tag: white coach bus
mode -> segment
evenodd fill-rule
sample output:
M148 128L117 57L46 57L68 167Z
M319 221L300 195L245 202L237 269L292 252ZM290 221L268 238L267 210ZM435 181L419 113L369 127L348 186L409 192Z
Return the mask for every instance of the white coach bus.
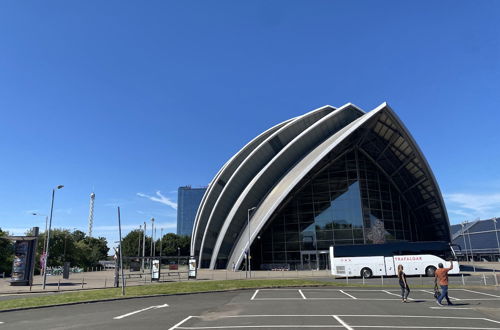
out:
M368 245L351 245L331 246L329 252L331 271L332 275L341 276L369 278L373 276L392 276L396 275L398 264L403 265L406 275L419 275L434 276L434 273L437 268L439 263L443 263L444 267L449 268L453 261L453 269L448 274L459 274L459 267L454 250L448 242L401 242L399 243L392 243Z

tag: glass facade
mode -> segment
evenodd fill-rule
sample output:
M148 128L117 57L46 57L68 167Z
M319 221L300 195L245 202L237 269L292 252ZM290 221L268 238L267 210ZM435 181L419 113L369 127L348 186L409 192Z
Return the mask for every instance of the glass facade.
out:
M191 236L194 223L197 211L204 194L205 194L206 188L192 188L188 186L183 187L178 187L178 197L177 220L177 235L184 235Z
M325 269L328 264L328 250L331 245L375 244L392 242L417 240L416 219L401 194L381 170L360 149L352 148L338 156L330 155L312 171L310 176L303 179L273 216L252 245L252 268L257 269L272 269L276 268L297 269Z

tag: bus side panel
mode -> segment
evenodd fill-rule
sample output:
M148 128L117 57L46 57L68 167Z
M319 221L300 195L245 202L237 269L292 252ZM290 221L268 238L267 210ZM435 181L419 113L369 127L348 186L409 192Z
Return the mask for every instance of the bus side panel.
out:
M387 276L391 276L396 275L395 265L394 262L394 258L392 257L386 257L384 258L385 264L385 272Z

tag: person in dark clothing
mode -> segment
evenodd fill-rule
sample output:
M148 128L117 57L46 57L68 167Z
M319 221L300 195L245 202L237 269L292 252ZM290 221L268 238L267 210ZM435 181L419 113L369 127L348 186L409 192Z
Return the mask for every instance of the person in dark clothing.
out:
M408 302L408 296L410 292L410 289L407 280L406 275L403 270L403 266L401 264L399 265L398 266L398 271L397 273L401 290L402 302L404 303Z

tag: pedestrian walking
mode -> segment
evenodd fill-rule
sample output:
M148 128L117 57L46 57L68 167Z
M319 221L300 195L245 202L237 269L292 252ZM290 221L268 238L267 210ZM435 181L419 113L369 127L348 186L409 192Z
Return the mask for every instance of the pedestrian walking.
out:
M408 303L407 299L410 292L410 289L408 284L406 275L403 270L403 265L399 264L398 267L398 273L397 273L399 281L399 284L401 288L401 292L402 302L404 303Z
M438 268L435 272L435 286L439 285L441 288L441 294L437 299L437 304L440 306L444 306L442 305L442 301L445 297L446 298L448 305L453 305L450 300L448 296L448 272L453 269L453 263L451 260L451 267L449 268L444 268L443 264L441 263L438 264L439 270Z

